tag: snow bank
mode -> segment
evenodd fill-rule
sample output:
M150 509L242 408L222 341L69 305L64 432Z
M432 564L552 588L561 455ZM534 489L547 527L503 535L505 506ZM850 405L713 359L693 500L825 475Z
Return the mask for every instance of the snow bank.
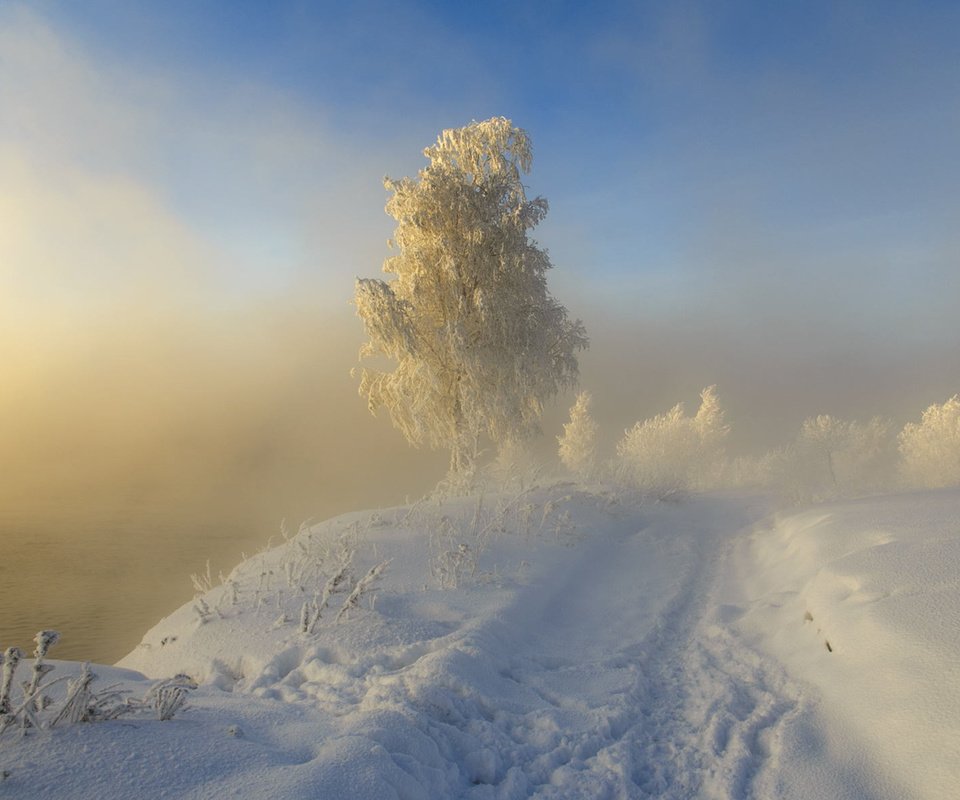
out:
M953 798L960 783L960 490L945 490L835 503L776 519L736 544L724 598L742 613L737 626L748 641L780 660L794 678L814 688L807 694L812 722L824 735L825 741L803 741L799 725L794 740L793 781L802 784L824 759L823 746L860 776L860 783L887 797Z

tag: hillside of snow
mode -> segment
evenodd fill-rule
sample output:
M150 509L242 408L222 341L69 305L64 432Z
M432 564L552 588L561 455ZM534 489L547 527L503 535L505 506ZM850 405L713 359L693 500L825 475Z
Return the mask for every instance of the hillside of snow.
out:
M140 698L160 679L183 673L198 686L172 720L160 721L144 710L109 721L4 732L0 738L1 797L116 798L604 798L951 798L960 779L960 491L946 490L839 503L779 514L768 499L743 495L712 495L659 503L610 489L569 484L353 514L301 528L276 547L250 557L226 577L196 576L204 593L156 624L116 667L93 666L100 680ZM79 664L57 662L50 678L79 671ZM65 685L50 688L55 708Z

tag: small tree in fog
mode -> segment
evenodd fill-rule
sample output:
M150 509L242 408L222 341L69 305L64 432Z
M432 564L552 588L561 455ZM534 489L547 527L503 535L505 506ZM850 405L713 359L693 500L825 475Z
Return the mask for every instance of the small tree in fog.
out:
M736 457L725 466L723 484L727 488L761 488L779 491L792 500L796 500L796 449L793 443L766 451L760 455L749 455Z
M563 434L558 437L560 460L565 467L575 474L587 478L594 473L597 457L597 439L598 427L590 412L591 396L588 392L582 391L578 395L574 404L570 411L570 421L564 424Z
M798 500L807 501L865 494L883 490L892 483L895 459L890 422L880 417L875 417L865 423L844 420L828 415L821 415L804 420L793 449L795 494Z
M683 403L675 405L670 411L637 423L626 431L617 448L621 477L645 491L661 493L692 488L709 488L717 484L722 465L724 443L729 433L714 385L701 392L701 404L696 417L685 416Z
M901 457L901 470L904 481L911 486L933 488L960 484L960 396L955 395L941 405L933 404L923 412L920 423L908 423L899 435L899 449Z
M398 221L393 243L398 253L386 260L383 270L396 276L392 280L361 279L356 284L355 304L370 340L361 351L361 358L379 356L397 362L392 370L362 369L359 390L373 412L385 406L394 424L411 443L450 449L450 473L462 474L471 470L483 433L495 442L523 439L537 430L544 401L575 382L579 371L575 353L588 345L584 330L550 294L545 281L550 259L527 235L548 213L544 198L527 199L520 175L529 171L532 155L528 135L505 118L497 118L442 132L435 144L423 151L429 162L416 179L384 180L392 194L385 210Z
M797 477L800 497L805 500L818 499L839 495L836 461L838 452L843 448L847 433L847 424L840 420L829 415L820 415L805 419L796 438Z

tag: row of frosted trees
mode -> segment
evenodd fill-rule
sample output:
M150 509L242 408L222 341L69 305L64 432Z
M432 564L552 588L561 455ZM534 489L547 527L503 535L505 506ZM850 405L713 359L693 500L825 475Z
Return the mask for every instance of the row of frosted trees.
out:
M577 353L588 346L586 331L548 291L546 276L552 266L547 253L529 235L548 213L543 197L528 198L523 180L533 161L529 135L502 116L442 131L435 144L423 150L428 163L415 177L384 181L390 194L385 210L397 223L390 256L382 266L392 279L359 279L354 300L369 339L360 352L367 366L359 370L359 392L372 412L383 409L409 442L450 451L449 486L471 488L481 453L493 444L505 462L517 459L538 432L544 403L578 382ZM777 488L799 500L875 492L900 485L933 487L960 483L960 398L927 409L919 423L910 423L895 437L890 422L877 418L864 423L821 416L806 420L793 442L758 458L728 459L725 450L729 432L714 386L703 390L698 411L689 417L681 405L632 426L618 443L615 457L602 462L597 451L597 427L589 412L589 394L580 394L560 441L560 458L570 470L587 478L606 477L661 495L684 490L753 485Z
M599 428L591 413L590 393L581 392L570 412L570 419L558 440L560 460L567 469L585 479L611 478L658 496L684 491L753 486L772 489L800 502L869 494L899 488L933 488L960 484L960 396L954 396L941 405L931 405L917 422L911 422L898 432L890 421L877 416L865 422L822 415L805 419L793 441L760 456L727 458L726 443L730 432L714 386L702 391L700 406L695 415L687 415L682 404L628 428L617 445L614 459L601 460L598 447Z

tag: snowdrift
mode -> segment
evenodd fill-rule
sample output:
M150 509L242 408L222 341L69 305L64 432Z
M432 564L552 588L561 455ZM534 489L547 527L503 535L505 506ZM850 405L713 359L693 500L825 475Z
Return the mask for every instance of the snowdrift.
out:
M746 639L780 661L797 680L804 682L816 718L810 722L825 734L816 746L826 745L837 760L867 761L876 768L871 781L882 796L946 798L955 796L960 776L960 491L942 490L835 503L778 518L737 542L726 580L726 600L742 615L737 626ZM824 754L799 742L795 771L816 770ZM872 769L862 762L857 770Z

